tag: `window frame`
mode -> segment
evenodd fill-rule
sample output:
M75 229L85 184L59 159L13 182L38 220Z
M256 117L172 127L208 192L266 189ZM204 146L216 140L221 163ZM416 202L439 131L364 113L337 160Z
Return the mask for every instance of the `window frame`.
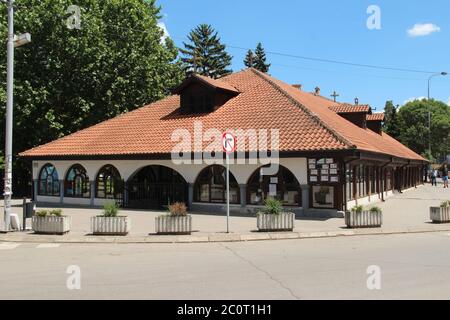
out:
M55 197L59 197L60 195L60 186L59 175L56 168L53 164L49 163L48 163L43 166L39 172L37 189L37 195L40 196ZM48 191L48 178L52 176L51 188L52 192L50 194ZM44 169L47 175L44 182L42 178L42 174L44 173ZM45 182L45 194L42 190L42 185L40 183ZM50 167L54 168L53 169L50 173L47 169ZM55 186L57 186L56 191L57 189L57 192L53 192L55 191ZM55 182L55 178L54 174L56 174L56 180Z

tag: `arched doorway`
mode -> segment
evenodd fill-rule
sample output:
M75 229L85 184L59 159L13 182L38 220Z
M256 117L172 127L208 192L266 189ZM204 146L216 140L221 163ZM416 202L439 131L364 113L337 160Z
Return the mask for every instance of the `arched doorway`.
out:
M123 182L120 174L116 167L112 165L104 165L99 171L96 177L95 184L95 198L102 199L106 199L115 200L121 204L123 200Z
M294 174L289 170L282 166L280 166L277 174L270 176L263 176L262 173L263 167L256 170L250 178L247 184L247 203L250 205L263 205L267 198L272 197L282 202L284 206L301 207L301 188L299 183Z
M200 203L213 203L222 204L226 203L226 168L218 165L214 165L204 169L197 178L194 187L194 201ZM230 171L230 204L240 204L240 192L239 185L233 174Z
M155 166L151 165L143 168L136 172L129 180L127 184L128 195L127 202L127 207L139 209L153 209L158 210L166 208L170 204L176 202L182 202L187 203L188 191L188 185L184 178L176 171L170 168L162 166Z

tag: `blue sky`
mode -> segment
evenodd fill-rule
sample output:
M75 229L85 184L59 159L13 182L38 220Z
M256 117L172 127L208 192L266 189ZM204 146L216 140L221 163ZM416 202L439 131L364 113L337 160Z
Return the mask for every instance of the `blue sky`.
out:
M180 47L190 30L200 23L209 23L219 32L223 42L230 46L254 48L258 41L262 42L267 51L363 64L428 71L450 71L450 0L411 1L402 0L388 1L343 0L339 1L312 0L281 0L277 1L235 0L220 1L208 0L159 0L164 15L162 20L176 44ZM322 89L322 95L328 96L335 90L340 94L339 101L352 102L357 96L361 103L368 103L381 112L387 99L402 105L407 99L427 96L427 74L371 69L312 61L268 54L268 58L272 65L270 74L288 83L302 83L305 90L312 91L317 85ZM450 104L450 76L432 79L432 96ZM371 5L377 5L381 10L381 30L371 30L367 29L367 8ZM233 71L243 70L244 50L228 48L228 52L233 56ZM408 34L409 29L415 36Z

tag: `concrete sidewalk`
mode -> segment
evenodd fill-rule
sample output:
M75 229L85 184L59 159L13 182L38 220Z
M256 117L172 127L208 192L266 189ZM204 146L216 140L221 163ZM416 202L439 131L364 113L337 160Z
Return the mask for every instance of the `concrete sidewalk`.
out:
M123 210L120 215L128 215L131 219L131 233L126 237L98 237L90 236L90 217L101 214L101 209L64 208L64 214L72 217L72 229L69 235L61 236L49 236L35 235L30 232L0 234L0 241L48 243L54 242L81 243L185 243L253 241L314 238L365 235L437 232L450 231L450 225L438 225L432 224L429 218L429 206L439 206L442 201L450 199L450 189L444 189L440 184L437 188L427 185L394 196L384 203L377 204L383 210L384 218L384 228L376 229L348 230L345 226L344 219L297 219L295 232L281 233L256 233L256 218L232 216L230 222L232 233L226 235L226 219L223 215L193 214L193 224L195 232L190 236L158 236L154 234L155 226L155 217L164 212L133 211ZM16 201L12 212L22 215L21 201Z

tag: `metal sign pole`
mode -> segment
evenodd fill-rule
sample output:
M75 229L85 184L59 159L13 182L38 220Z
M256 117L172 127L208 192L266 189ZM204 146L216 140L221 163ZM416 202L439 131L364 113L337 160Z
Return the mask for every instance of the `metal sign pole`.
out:
M226 176L227 194L227 233L230 233L229 223L230 215L230 190L229 175L230 177L229 170L229 155L230 154L226 153Z

